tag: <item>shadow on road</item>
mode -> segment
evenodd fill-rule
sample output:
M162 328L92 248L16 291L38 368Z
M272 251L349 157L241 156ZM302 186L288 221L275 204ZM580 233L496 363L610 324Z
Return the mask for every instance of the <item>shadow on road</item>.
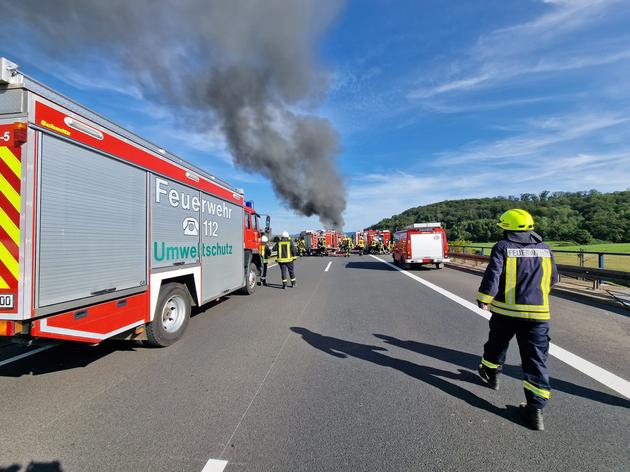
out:
M480 356L456 350L415 341L405 341L389 336L381 334L375 334L373 335L389 344L449 363L457 366L476 371L478 365L480 360ZM619 397L578 385L553 377L550 379L552 389L591 400L615 406L630 408L630 402ZM521 381L522 377L522 371L519 366L509 365L504 365L503 374ZM476 374L474 374L476 384L480 382Z
M495 414L501 417L518 423L516 407L508 406L504 409L499 408L469 391L444 379L461 380L478 383L476 374L462 369L455 373L427 366L418 365L408 361L391 357L381 353L388 350L383 347L357 343L319 334L302 327L291 327L290 330L300 335L308 344L325 353L338 358L352 357L397 370L411 377L424 382L475 407Z
M394 271L396 270L380 262L376 261L350 261L345 266L346 268L355 269L381 270L382 271Z
M28 358L0 367L0 377L20 377L26 375L40 375L72 369L85 367L94 362L116 351L133 351L145 347L134 341L107 341L97 346L75 343L65 343Z
M60 461L54 461L52 462L31 462L23 469L20 464L13 464L7 467L0 467L0 472L63 472Z
M282 284L272 283L267 283L267 287L277 289L281 289L282 291L283 287ZM287 285L288 289L292 288L290 284Z

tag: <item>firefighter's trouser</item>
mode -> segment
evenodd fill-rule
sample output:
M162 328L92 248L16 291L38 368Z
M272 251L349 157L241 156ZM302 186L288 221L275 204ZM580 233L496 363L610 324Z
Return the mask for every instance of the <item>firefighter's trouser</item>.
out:
M261 277L261 281L264 285L266 282L267 272L268 266L268 262L263 262L262 266Z
M489 324L490 328L488 341L484 346L484 353L481 362L487 369L494 369L500 372L505 361L507 351L510 340L516 334L524 375L523 385L527 402L540 409L544 407L550 395L549 375L546 365L549 348L549 322L520 319L498 314L492 314Z
M282 278L282 285L286 285L290 276L292 286L296 281L294 270L294 262L293 261L289 262L278 263L279 267L280 266Z

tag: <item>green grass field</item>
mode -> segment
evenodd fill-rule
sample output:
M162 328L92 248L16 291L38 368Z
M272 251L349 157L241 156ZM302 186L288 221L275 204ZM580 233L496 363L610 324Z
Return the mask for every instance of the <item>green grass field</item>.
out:
M554 254L555 259L558 264L575 265L579 267L580 263L578 254L566 254L558 251L578 251L581 249L587 252L607 252L628 254L628 256L622 255L613 255L605 256L604 263L604 268L614 270L630 271L630 243L616 243L581 245L572 245L572 243L561 241L547 241L546 243L553 249L555 249ZM599 259L597 254L584 254L584 267L598 267ZM472 243L472 246L488 248L493 246L495 242L487 242L483 243ZM490 251L485 251L488 255Z

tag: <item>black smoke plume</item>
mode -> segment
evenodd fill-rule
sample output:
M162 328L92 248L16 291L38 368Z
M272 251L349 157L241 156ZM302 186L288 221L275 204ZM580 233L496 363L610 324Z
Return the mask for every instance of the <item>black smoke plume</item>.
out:
M343 182L335 168L335 161L339 148L337 133L328 120L300 112L324 96L327 76L316 63L314 52L320 38L340 11L341 0L0 0L0 9L13 25L5 30L4 44L26 34L29 40L59 60L107 56L126 72L120 81L131 80L145 98L167 106L177 113L187 113L206 127L218 122L224 133L236 165L269 178L277 195L292 209L306 216L317 215L325 226L342 227L346 198Z

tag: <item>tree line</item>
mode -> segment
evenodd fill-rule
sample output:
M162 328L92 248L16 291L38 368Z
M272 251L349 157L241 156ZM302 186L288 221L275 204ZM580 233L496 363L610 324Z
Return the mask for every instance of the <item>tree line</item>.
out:
M415 223L440 221L444 224L449 240L457 240L477 242L493 241L501 238L502 230L496 226L500 214L511 208L521 208L531 213L535 221L535 230L548 240L563 241L573 241L579 244L587 244L595 242L630 242L630 190L607 193L591 190L580 192L554 192L544 191L539 194L524 193L518 196L452 200L411 208L397 215L384 219L369 228L372 229L389 229L393 231Z

